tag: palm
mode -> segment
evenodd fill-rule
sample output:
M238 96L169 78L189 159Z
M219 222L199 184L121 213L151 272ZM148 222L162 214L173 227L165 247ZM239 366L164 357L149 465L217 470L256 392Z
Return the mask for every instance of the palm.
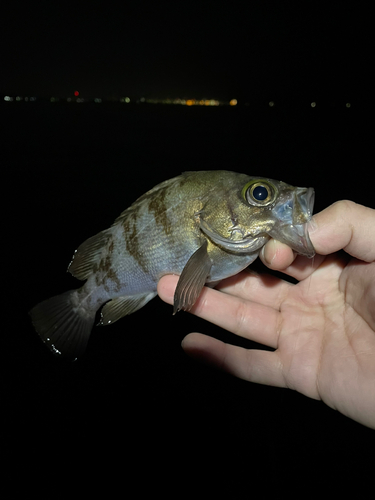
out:
M370 386L375 378L375 366L369 355L375 353L375 333L364 318L367 313L353 309L356 284L358 280L358 261L354 259L347 263L340 259L331 256L326 258L314 272L295 286L278 283L284 294L279 304L280 328L278 337L276 354L282 367L282 375L286 386L296 390L310 397L323 400L330 406L346 413L353 413L364 394L370 394L373 390ZM366 273L367 286L362 280L363 289L374 285L374 281L370 282L370 265L374 269L374 264L365 264L363 279ZM351 408L346 408L349 393L351 396Z
M300 256L296 258L290 248L272 239L263 248L260 257L267 266L296 278L299 284L292 284L268 274L260 275L246 271L225 280L215 289L205 288L191 312L231 332L270 347L273 351L240 348L197 333L190 334L183 340L183 347L190 354L218 366L232 374L249 381L294 389L312 398L321 399L333 408L362 423L375 428L375 229L375 210L348 201L339 201L315 216L314 223L308 230L317 254L312 261ZM158 294L166 301L172 303L177 276L166 276L158 284ZM345 252L337 253L342 248Z
M334 254L326 257L316 256L314 263L298 256L289 273L301 280L295 285L267 274L261 275L246 271L225 280L215 289L205 288L191 312L236 334L274 348L273 352L262 350L250 350L227 344L201 334L191 334L184 341L184 349L191 354L214 364L234 375L253 382L290 388L314 399L322 399L326 404L352 418L372 426L375 403L374 383L375 377L375 317L370 305L375 294L375 263L364 263L353 259L341 258ZM167 289L173 290L177 282L176 275L163 278L159 293L166 298L167 293L171 299L173 295ZM360 307L364 292L369 297L368 306Z

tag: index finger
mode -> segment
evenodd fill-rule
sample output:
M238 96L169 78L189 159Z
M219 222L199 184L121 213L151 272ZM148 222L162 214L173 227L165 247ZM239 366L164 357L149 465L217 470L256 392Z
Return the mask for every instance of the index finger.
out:
M259 343L275 348L277 347L280 316L280 312L274 308L250 301L210 288L204 287L200 296L189 312L235 334ZM178 280L178 276L170 275L166 275L161 278L158 283L158 293L161 299L168 303L172 304L176 285Z

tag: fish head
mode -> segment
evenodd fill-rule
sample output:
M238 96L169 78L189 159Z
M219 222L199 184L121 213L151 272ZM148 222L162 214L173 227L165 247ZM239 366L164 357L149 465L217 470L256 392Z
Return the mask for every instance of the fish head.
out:
M238 182L229 183L222 187L221 199L214 195L201 212L200 228L213 242L229 252L242 253L248 253L257 251L272 237L286 244L298 253L310 257L314 255L315 251L308 234L307 223L312 217L314 198L314 189L297 187L272 179L239 175Z

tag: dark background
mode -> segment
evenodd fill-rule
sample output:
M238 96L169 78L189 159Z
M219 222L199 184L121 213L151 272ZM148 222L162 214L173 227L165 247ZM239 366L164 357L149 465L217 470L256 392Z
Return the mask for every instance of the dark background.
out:
M132 457L131 470L157 464L161 454L168 469L190 456L210 463L213 451L226 464L245 454L249 470L283 466L287 455L291 467L310 467L311 456L319 455L321 461L314 465L323 474L329 474L329 463L340 461L355 468L374 442L374 433L325 406L292 391L246 383L196 363L184 354L179 343L188 332L199 331L249 348L255 346L184 312L172 317L172 309L157 298L141 310L111 326L94 328L85 357L70 365L52 356L37 338L26 313L37 302L79 285L65 271L75 248L88 237L109 226L122 210L152 186L185 170L226 169L279 179L300 186L313 186L316 191L316 213L337 200L346 198L375 208L371 178L373 174L373 111L369 90L370 58L367 13L341 2L319 11L311 2L302 9L291 2L258 2L240 10L236 4L195 6L184 4L164 8L127 6L84 9L66 5L48 9L40 5L28 11L14 9L4 20L5 47L0 88L4 95L38 95L37 102L0 102L3 171L3 355L2 372L3 429L14 463L48 443L55 449L88 450L102 462L101 446L112 447L124 457ZM239 99L236 107L193 107L134 103L140 96L195 98ZM64 102L77 88L87 100L97 96L115 101L100 104ZM115 102L123 94L133 97L129 106ZM48 102L53 94L62 97L58 103Z

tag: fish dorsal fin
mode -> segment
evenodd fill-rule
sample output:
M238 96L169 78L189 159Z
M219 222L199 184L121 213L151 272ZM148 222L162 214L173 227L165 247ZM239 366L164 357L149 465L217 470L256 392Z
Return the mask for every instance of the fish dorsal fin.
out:
M133 296L118 297L108 302L103 308L101 312L101 318L100 325L107 325L113 323L121 318L134 312L142 307L153 298L156 296L156 292L152 291L154 292Z
M99 263L103 249L107 244L111 234L111 230L105 230L89 238L80 245L73 256L73 259L68 268L68 271L75 277L82 280L87 279L92 271L95 264Z
M207 252L207 239L192 255L185 266L181 274L175 291L174 300L174 314L180 310L188 311L193 306L200 294L212 267L212 263Z

